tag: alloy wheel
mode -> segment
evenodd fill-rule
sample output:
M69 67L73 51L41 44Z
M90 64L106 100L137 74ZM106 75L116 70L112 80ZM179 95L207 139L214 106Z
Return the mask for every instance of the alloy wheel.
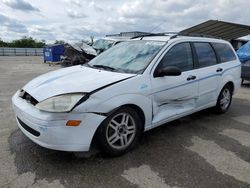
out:
M227 88L225 88L222 93L220 100L220 105L223 110L226 110L230 104L231 100L231 93L229 89Z
M112 148L120 150L124 149L130 145L133 141L135 137L136 131L136 124L134 118L128 113L123 112L116 115L109 121L106 131L106 138L108 143Z

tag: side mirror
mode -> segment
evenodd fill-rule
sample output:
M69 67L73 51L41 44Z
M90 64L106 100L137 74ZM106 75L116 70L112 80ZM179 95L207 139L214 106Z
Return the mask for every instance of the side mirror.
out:
M154 77L158 77L171 76L177 76L181 75L182 72L178 67L174 66L168 66L168 67L157 69L154 73Z

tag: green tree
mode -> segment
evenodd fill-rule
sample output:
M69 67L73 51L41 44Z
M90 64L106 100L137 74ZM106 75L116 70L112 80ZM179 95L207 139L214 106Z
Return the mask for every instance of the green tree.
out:
M15 40L11 42L4 42L4 41L0 39L0 47L18 47L35 48L40 48L44 47L45 43L45 40L41 40L41 41L36 40L31 37L23 37L23 38L16 40Z
M5 43L0 37L0 47L6 47L7 45L6 41Z

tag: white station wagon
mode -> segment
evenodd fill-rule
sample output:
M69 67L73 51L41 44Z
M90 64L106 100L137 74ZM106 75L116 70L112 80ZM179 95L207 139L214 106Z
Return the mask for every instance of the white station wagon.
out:
M241 82L241 64L231 45L227 41L211 38L161 35L163 36L142 36L136 39L118 44L95 58L87 64L57 70L40 76L31 81L16 93L12 99L18 125L24 134L37 144L47 148L66 151L88 151L94 138L98 141L101 151L111 156L118 156L132 149L135 145L143 132L163 124L204 109L212 107L219 113L223 113L227 111L231 103L233 94L239 89Z

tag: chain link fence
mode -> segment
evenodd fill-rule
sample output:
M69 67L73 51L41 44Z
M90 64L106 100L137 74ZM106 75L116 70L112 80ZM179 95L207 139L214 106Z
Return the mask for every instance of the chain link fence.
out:
M43 48L8 48L0 47L0 56L43 56Z

